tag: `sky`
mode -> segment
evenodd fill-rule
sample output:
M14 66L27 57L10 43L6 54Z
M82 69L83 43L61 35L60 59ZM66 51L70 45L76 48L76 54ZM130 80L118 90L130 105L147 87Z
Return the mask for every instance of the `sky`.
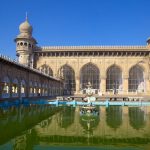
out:
M19 26L25 19L25 15L27 11L30 24L33 26L33 36L38 42L38 46L67 45L133 45L146 45L146 41L149 36L150 38L150 0L0 0L0 53L11 57L12 58L16 58L16 47L14 41L15 37L19 34Z

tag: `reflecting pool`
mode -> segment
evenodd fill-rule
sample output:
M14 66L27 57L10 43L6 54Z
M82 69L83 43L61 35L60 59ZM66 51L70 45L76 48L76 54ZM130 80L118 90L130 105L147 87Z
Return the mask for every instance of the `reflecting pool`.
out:
M97 107L97 112L91 115L87 115L81 114L81 106L76 107L64 106L56 107L48 105L37 105L22 105L18 107L13 106L9 108L0 108L0 150L39 150L43 149L50 150L91 150L150 150L150 107L137 107L117 106L101 107Z

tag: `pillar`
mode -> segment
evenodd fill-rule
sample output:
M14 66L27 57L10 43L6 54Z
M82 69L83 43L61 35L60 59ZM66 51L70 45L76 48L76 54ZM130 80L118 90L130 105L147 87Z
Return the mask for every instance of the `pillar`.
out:
M78 77L76 80L76 90L75 94L79 94L80 92L80 82Z
M128 78L123 78L123 94L128 94Z
M144 73L146 74L145 75L144 78L145 76L144 80L145 84L144 93L149 95L150 93L150 76L149 71Z
M3 88L2 90L3 86L2 88L2 82L0 80L0 98L2 98L2 92Z
M75 77L76 89L75 94L80 94L80 76L79 69L77 67L75 70Z
M100 90L102 93L103 94L107 93L106 92L106 78L101 78L100 82L101 80L100 85Z
M20 81L17 86L18 86L18 92L17 90L18 94L18 98L21 99L22 94L21 93L21 88L22 84L21 86L21 81Z
M150 80L146 78L145 81L145 90L146 94L148 94L149 96L150 90Z
M9 83L9 87L10 97L8 98L12 98L12 82Z

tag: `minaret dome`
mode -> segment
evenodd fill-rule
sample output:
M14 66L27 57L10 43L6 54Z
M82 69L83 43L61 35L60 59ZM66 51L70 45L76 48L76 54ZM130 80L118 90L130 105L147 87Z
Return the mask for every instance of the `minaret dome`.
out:
M19 27L20 33L27 33L32 34L33 29L31 25L29 23L27 19L26 18L25 22L21 23Z

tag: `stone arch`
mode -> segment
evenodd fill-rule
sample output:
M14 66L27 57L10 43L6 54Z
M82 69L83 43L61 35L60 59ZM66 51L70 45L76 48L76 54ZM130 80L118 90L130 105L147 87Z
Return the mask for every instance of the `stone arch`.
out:
M8 76L4 76L4 78L3 76L1 80L2 92L2 98L9 98L10 96L10 78Z
M33 86L33 90L34 96L37 96L38 82L36 81L34 81Z
M85 62L85 63L81 65L79 70L80 70L81 73L81 69L88 64L90 64L96 67L100 70L99 68L100 68L96 63L90 62Z
M50 67L46 64L42 65L41 67L37 68L42 72L49 75L49 76L53 76L53 71L51 67Z
M96 67L98 66L90 62L86 64L80 69L80 85L81 89L83 89L87 87L85 86L89 83L87 82L90 82L94 90L95 89L99 89L100 83L100 71L98 67Z
M33 95L33 87L34 85L31 79L29 82L29 96L32 97Z
M27 87L26 82L24 79L21 79L20 84L21 84L20 87L21 97L25 97L26 95L26 91Z
M119 66L114 64L107 68L106 75L106 91L113 92L114 94L119 92L123 90L123 88L122 81L123 83L122 74L122 70Z
M107 73L110 68L114 66L115 66L121 70L122 73L123 71L123 70L121 66L117 64L113 64L109 65L106 69L106 75L107 77Z
M29 43L28 42L28 47L31 48L31 44Z
M75 71L74 70L70 65L66 64L62 66L61 67L58 72L59 72L59 76L64 80L64 94L68 94L66 95L70 94L74 94L74 93L76 90L75 75Z
M12 81L12 97L18 97L19 95L19 82L17 78L14 78Z
M144 68L138 65L135 65L131 67L129 71L129 73L128 86L129 92L144 92L145 90L145 81L144 72Z
M24 46L26 46L27 48L28 44L27 42L26 42L24 42Z
M41 90L42 92L41 83L39 80L37 90L37 96L41 96Z

